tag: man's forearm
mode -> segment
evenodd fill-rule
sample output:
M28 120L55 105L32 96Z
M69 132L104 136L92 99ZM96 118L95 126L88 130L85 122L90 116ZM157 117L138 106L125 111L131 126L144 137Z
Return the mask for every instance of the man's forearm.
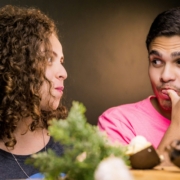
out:
M172 142L173 140L180 139L180 125L176 124L171 124L164 135L157 149L157 151L159 155L163 155L164 157L164 162L163 160L162 165L172 165L171 161L170 163L169 154L167 148Z

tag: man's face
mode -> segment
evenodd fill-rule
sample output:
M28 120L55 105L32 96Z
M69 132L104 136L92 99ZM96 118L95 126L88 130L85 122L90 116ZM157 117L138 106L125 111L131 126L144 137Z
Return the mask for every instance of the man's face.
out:
M167 94L167 89L171 89L175 91L179 96L180 94L180 36L175 35L170 37L162 36L155 38L151 43L149 49L149 75L153 90L158 100L161 109L167 111L171 111L171 101L168 95Z

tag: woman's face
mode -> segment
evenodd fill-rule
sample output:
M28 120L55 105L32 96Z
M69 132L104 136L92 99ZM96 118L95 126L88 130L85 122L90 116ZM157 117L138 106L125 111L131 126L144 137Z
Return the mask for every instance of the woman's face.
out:
M47 79L51 82L51 87L47 81L44 81L40 91L41 97L41 103L40 105L42 110L56 110L59 105L61 98L63 94L64 85L64 81L67 77L67 73L63 65L64 58L61 44L57 38L54 34L52 34L49 39L51 43L52 47L53 54L52 57L47 60L48 61L47 66L45 71L45 75Z

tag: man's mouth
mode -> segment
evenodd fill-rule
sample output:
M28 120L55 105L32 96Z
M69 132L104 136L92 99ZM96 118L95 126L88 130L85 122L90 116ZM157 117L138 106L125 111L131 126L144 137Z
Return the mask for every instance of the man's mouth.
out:
M169 94L168 95L168 90L172 90L176 92L178 95L178 91L176 89L168 87L169 88L161 88L159 92L160 92L160 96L164 99L167 100L171 100Z
M161 92L161 97L162 95L163 99L170 100L170 98L168 94L167 90L163 89Z

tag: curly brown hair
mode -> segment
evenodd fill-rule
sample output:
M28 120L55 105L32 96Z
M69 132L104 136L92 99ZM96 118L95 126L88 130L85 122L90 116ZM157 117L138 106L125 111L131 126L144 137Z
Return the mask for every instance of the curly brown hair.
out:
M0 139L6 138L10 139L4 144L9 147L14 147L16 140L13 135L18 123L22 119L30 116L33 120L29 128L33 132L43 121L43 127L48 128L48 120L54 117L64 119L67 114L66 108L60 104L57 110L48 112L40 110L40 105L41 97L39 91L44 80L48 81L45 77L45 71L48 57L50 56L51 50L51 45L49 41L49 36L53 33L57 35L57 30L55 24L52 19L51 19L39 10L34 8L25 8L8 5L0 9ZM44 51L42 52L42 45Z

